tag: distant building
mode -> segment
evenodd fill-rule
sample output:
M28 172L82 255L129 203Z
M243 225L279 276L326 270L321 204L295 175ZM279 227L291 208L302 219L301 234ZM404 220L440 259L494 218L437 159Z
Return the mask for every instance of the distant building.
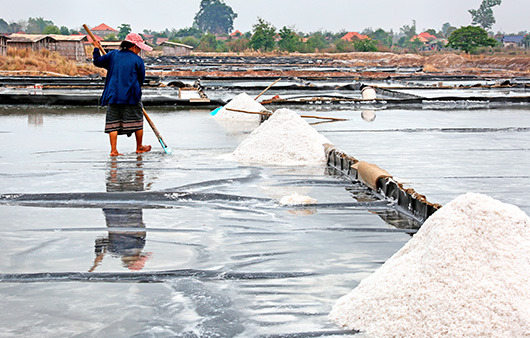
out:
M55 46L56 40L52 37L48 35L36 34L13 33L9 37L10 39L8 40L7 45L9 48L24 49L29 49L34 51L38 51L42 49L55 50Z
M423 32L419 34L412 37L409 41L412 42L417 40L421 42L424 46L421 48L424 50L438 50L441 46L445 46L448 42L444 39L439 39L435 36L427 32Z
M341 39L342 40L350 42L356 40L361 40L370 39L370 37L366 35L359 34L358 32L348 32L348 33L344 35Z
M193 50L193 47L188 45L177 43L166 41L161 44L162 46L162 54L165 55L171 56L182 55L190 55L192 50Z
M61 55L71 60L82 61L86 60L86 52L84 47L84 43L87 39L86 35L71 35L73 36L49 34L51 35L33 34L21 34L17 33L15 34L11 34L7 43L7 46L11 48L24 49L30 49L34 51L38 51L44 49L57 52Z
M144 33L140 34L146 43L153 44L154 36L155 35L147 34L142 34Z
M236 30L236 31L230 34L230 38L234 39L238 39L244 36L239 30Z
M1 34L0 35L0 56L6 56L7 54L7 41L9 38Z
M119 32L111 27L103 23L91 29L91 32L97 36L100 37L104 38L110 35L114 35L117 36Z
M83 35L69 35L71 36L63 35L49 35L56 40L55 51L71 60L80 61L86 61L87 57L85 46L85 42L88 41L87 36Z
M501 41L504 47L511 47L524 48L525 46L523 41L526 35L512 35L510 36L504 36Z
M168 38L163 37L160 37L156 38L156 43L157 45L161 45L163 43L168 41L170 39Z
M121 42L122 41L100 41L101 46L105 49L106 52L108 52L112 50L117 50L120 48Z

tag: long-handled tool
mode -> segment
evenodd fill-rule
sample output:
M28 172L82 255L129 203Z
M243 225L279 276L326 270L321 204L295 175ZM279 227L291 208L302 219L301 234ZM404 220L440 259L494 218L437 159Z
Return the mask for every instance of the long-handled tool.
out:
M158 139L159 142L167 155L172 153L172 151L167 144L166 144L161 135L158 131L153 122L145 110L142 103L142 108L143 114L147 121L150 126ZM106 52L102 47L98 39L95 37L86 24L83 24L83 27L87 33L88 33L92 40L93 45L97 48L99 49L102 54L106 54Z
M266 88L257 96L256 96L254 100L256 100L261 96L275 84L281 80L281 78L278 79ZM214 116L224 107L219 107L210 112L211 117L212 116Z
M335 121L347 121L347 119L341 118L329 117L325 117L310 115L300 115L300 117L304 118L308 118L321 119ZM268 112L255 112L243 110L228 108L226 108L226 110L250 114L256 114L268 116L272 115L272 113Z

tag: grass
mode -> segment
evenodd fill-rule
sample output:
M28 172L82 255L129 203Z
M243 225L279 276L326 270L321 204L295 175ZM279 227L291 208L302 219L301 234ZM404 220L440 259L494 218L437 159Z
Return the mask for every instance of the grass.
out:
M103 75L105 71L88 63L79 63L68 59L55 52L44 49L38 51L34 51L27 49L22 49L8 48L6 56L0 56L0 71L10 73L34 73L38 75L49 73L54 73L57 75L76 76L80 76L92 74L98 74Z

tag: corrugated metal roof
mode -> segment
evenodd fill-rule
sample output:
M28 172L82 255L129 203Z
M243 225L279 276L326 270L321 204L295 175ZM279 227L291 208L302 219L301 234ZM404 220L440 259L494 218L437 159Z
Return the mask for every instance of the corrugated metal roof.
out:
M56 39L49 35L35 34L24 34L14 33L9 36L11 40L11 42L37 42L42 40L46 38L51 38L52 40L56 40Z
M58 41L88 41L87 36L85 35L62 35L50 34L49 36L53 38Z
M171 42L169 41L165 41L160 44L162 45L166 45L173 46L182 47L190 49L192 49L195 47L179 43Z
M523 39L524 39L525 35L514 35L510 36L504 36L502 39L503 42L509 42L518 43L522 43Z

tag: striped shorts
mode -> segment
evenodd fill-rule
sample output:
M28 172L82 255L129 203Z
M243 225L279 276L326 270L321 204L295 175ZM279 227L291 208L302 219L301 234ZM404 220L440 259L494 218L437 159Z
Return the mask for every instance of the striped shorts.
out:
M139 103L135 105L125 104L109 104L107 108L105 129L105 133L109 133L117 130L119 135L126 134L129 136L136 131L143 129L143 113L141 104Z

